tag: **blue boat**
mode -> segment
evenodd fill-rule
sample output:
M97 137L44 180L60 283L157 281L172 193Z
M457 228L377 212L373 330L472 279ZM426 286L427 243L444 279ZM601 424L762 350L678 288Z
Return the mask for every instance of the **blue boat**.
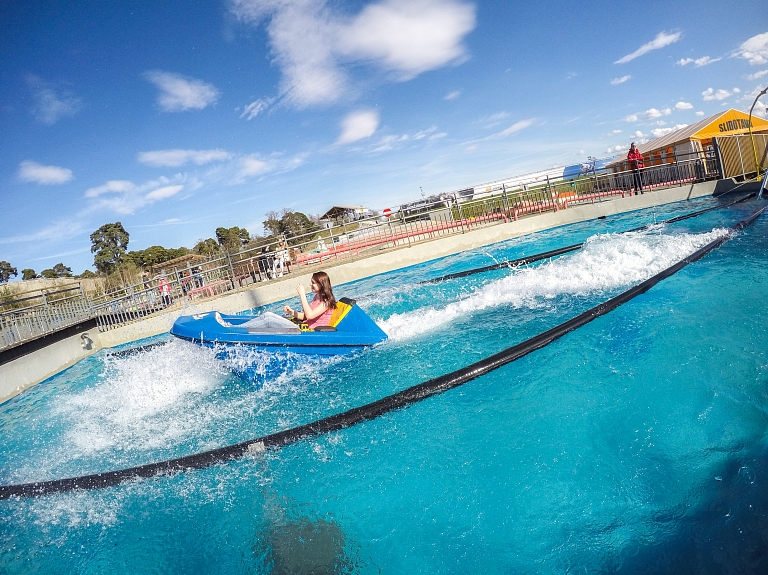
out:
M342 297L337 303L329 325L310 330L299 326L273 329L248 325L254 318L249 316L225 315L215 311L187 316L182 316L177 319L170 331L174 336L200 344L211 346L218 344L251 346L256 349L266 351L277 351L316 355L335 355L346 354L386 340L387 336L371 318L350 299Z

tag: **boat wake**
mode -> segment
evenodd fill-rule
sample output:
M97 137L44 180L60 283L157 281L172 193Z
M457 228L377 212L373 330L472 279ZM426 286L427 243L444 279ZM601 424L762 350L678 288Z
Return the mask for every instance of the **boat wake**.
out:
M458 300L443 305L436 303L378 321L379 325L392 341L415 337L478 311L496 307L511 309L527 308L534 309L559 296L566 295L581 297L608 292L642 282L718 237L728 233L727 229L717 229L701 234L664 234L656 228L640 232L596 235L589 238L582 249L574 253L535 267L518 268L506 276L476 289Z

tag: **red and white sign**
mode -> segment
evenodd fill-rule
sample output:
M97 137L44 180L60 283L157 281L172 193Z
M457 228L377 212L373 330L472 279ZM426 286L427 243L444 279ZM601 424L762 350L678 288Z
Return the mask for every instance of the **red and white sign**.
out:
M390 208L384 208L383 211L383 215L387 217L389 217L393 214L392 213Z

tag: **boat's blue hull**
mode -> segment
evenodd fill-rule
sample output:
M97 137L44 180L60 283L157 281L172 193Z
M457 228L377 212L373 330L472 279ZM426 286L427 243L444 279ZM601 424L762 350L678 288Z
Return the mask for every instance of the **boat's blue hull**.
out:
M288 352L299 354L322 355L335 355L346 354L383 341L388 337L358 306L353 306L336 328L336 331L304 331L296 333L255 333L239 325L253 318L246 316L237 316L223 315L213 312L179 317L169 332L177 337L205 345L225 344L230 345L245 345L258 350Z

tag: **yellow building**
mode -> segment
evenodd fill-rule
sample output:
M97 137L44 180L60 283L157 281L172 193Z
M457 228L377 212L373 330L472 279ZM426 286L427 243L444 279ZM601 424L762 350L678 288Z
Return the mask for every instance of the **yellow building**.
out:
M751 119L752 133L754 137L754 150L749 133L749 114L733 109L729 109L638 146L644 157L645 168L673 163L706 159L703 165L708 166L707 171L716 166L722 173L722 177L743 177L756 173L755 154L762 171L768 167L766 156L768 148L768 122L753 115ZM626 171L630 168L624 158L608 163L607 168L615 173Z

